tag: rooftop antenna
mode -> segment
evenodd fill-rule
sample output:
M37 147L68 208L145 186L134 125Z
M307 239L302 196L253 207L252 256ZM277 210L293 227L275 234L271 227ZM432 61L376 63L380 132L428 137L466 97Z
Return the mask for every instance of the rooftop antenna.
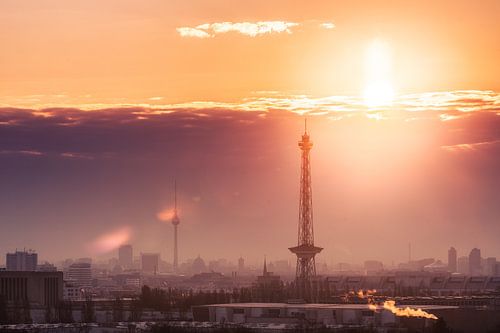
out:
M304 123L305 129L305 134L307 134L307 117L305 117L304 121L305 119L305 125Z

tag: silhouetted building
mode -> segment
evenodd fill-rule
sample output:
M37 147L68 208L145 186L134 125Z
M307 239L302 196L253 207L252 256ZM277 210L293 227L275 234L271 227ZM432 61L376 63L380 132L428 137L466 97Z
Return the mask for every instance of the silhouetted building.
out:
M92 264L92 258L88 257L84 257L76 259L76 262L79 263L85 263Z
M458 273L469 275L469 258L466 256L462 256L457 259L457 269Z
M63 296L63 276L62 272L39 272L17 271L0 271L0 294L7 303L7 305L12 304L22 304L26 299L32 307L52 307L56 306Z
M159 261L160 261L158 253L141 253L141 269L143 273L150 274L157 274L159 271Z
M241 273L245 270L245 265L244 260L241 256L238 260L238 272Z
M267 265L266 260L264 260L263 273L262 275L257 277L257 280L254 286L253 293L260 300L266 302L273 302L279 299L282 289L282 285L280 277L267 270Z
M481 254L479 248L475 248L471 250L469 257L469 274L473 276L476 275L481 275L482 272L481 267Z
M127 273L119 274L112 277L113 281L115 281L118 285L122 286L126 286L140 288L142 285L142 281L141 276L139 272L129 272Z
M37 267L38 257L37 253L30 251L17 251L13 253L6 253L6 271L36 271Z
M37 271L44 272L53 272L57 271L57 267L54 265L47 262L44 263L37 266Z
M69 266L67 273L66 280L70 283L78 288L86 289L91 287L92 283L91 264L87 263L74 263Z
M78 286L68 281L64 281L63 288L63 299L66 300L74 301L81 300L85 298L85 290Z
M206 265L203 259L202 259L199 254L198 257L193 261L192 266L192 272L196 274L201 273L206 271Z
M484 260L484 271L485 275L494 276L498 275L497 274L496 269L497 261L495 257L489 257Z
M133 250L132 245L123 245L119 247L118 254L118 261L119 265L123 268L131 268L133 264Z
M435 262L435 258L423 258L425 259L413 260L412 260L407 263L401 263L399 264L399 268L405 270L417 271L421 271L425 268L424 267L429 265Z
M448 251L448 271L453 273L456 272L457 272L457 252L455 248L453 247L451 247Z
M384 309L382 305L374 305L374 311L367 309L366 304L309 304L267 303L236 303L203 305L193 307L193 320L201 322L228 323L249 323L259 328L250 331L271 332L301 332L314 331L313 327L329 325L337 325L343 327L353 326L356 328L344 330L350 332L389 331L386 327L404 327L410 323L420 329L408 330L403 331L421 331L421 328L427 326L425 319L415 318L399 317L389 311ZM458 308L454 306L418 305L422 310L442 317L447 316L451 317ZM309 325L311 329L307 330L305 325ZM333 328L332 332L338 330ZM382 328L380 331L376 327Z
M423 270L427 272L443 272L443 273L448 271L448 265L443 263L441 260L437 260L432 263L423 267Z
M274 273L267 270L267 264L266 260L264 260L263 273L262 275L257 277L257 284L260 286L266 286L270 287L279 286L280 284L280 276L272 274Z
M227 279L222 273L218 272L204 272L197 274L193 275L190 279L190 281L199 284L216 283L222 280Z

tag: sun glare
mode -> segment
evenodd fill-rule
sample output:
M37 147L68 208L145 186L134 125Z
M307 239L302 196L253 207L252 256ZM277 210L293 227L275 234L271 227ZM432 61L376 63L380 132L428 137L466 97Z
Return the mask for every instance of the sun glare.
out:
M387 44L379 40L374 40L368 47L366 55L366 85L364 91L364 96L365 104L370 107L375 107L392 104L394 96L394 91L391 82L391 56L389 48Z

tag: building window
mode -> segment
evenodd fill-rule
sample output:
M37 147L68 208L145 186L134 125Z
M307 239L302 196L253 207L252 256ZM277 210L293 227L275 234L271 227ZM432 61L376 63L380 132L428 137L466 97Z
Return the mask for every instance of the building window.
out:
M233 314L244 314L244 309L242 308L234 308L233 310Z

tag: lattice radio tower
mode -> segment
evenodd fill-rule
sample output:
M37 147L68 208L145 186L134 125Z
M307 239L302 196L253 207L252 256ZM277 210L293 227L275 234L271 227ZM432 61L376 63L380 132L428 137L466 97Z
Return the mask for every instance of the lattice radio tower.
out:
M307 290L309 289L312 277L316 276L315 255L322 251L323 248L314 245L313 215L312 204L311 170L310 163L310 151L313 145L307 132L307 119L305 122L305 131L302 136L302 140L298 142L301 152L301 164L300 187L299 221L298 226L298 245L288 249L297 256L296 277L298 296L304 298L309 298Z

